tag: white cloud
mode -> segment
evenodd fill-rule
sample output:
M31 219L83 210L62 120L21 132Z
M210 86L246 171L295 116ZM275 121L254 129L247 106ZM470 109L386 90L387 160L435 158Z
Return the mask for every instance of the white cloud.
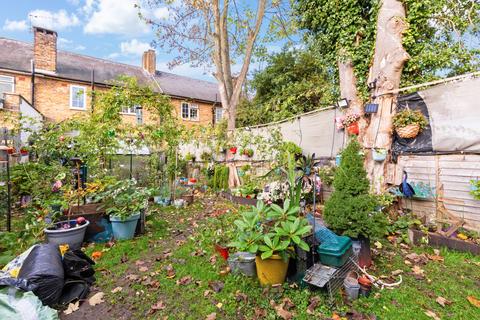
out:
M10 31L24 31L28 30L28 25L26 20L18 20L20 21L11 20L7 19L4 24L3 29L3 30Z
M132 40L125 42L121 42L120 46L120 50L122 54L127 55L136 55L140 56L141 55L147 50L151 48L150 44L140 41L136 39L132 39Z
M132 36L149 33L150 29L145 22L140 19L138 15L138 8L135 7L136 0L125 0L121 1L115 0L95 0L93 1L87 1L87 3L84 7L84 11L88 14L90 12L87 22L84 28L84 33L97 34L119 34Z
M63 44L69 44L73 43L73 41L65 38L59 37L58 39L58 43L62 45Z
M86 49L86 47L82 45L76 44L75 45L74 41L61 37L59 37L58 40L58 44L59 48L65 50L78 51L82 51Z
M160 20L164 20L168 19L170 15L169 11L167 7L160 7L162 8L157 8L154 12L154 17Z
M79 25L80 21L78 17L74 14L70 14L65 10L62 9L56 12L53 12L45 10L34 10L29 13L29 16L33 25L57 31L58 30L66 29L70 27Z

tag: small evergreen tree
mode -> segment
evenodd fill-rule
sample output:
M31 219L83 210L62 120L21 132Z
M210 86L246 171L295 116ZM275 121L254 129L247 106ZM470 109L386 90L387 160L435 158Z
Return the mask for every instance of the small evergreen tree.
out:
M386 218L382 212L376 210L377 203L374 197L369 194L369 182L366 171L363 166L363 156L360 154L361 146L354 138L343 151L340 165L335 174L333 185L335 190L325 204L324 219L330 228L339 233L352 237L356 237L363 236L367 238L374 238L382 235L385 229L386 223Z

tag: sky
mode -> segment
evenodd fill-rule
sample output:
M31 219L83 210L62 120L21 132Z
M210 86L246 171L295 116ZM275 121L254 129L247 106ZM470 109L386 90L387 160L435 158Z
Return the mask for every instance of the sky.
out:
M134 65L141 66L141 56L144 51L150 48L150 44L154 37L154 33L138 16L138 9L134 7L136 0L22 0L7 1L15 5L3 5L0 11L0 36L32 43L34 38L31 29L32 25L41 26L58 32L58 49ZM166 66L173 56L157 50L157 70L165 71L211 81L216 81L209 71L202 68L193 68L188 65L181 65L171 70ZM168 11L163 7L149 13L156 18L164 18L168 17ZM278 49L280 46L271 46L272 50ZM252 65L251 70L260 67L257 65Z

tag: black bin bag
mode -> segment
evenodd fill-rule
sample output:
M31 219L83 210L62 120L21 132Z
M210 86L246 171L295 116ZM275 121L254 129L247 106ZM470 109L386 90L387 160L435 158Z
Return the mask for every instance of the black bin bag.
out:
M44 305L53 306L58 303L61 295L64 284L64 270L61 256L58 245L50 244L42 244L37 246L33 249L25 260L20 270L18 277L27 281L29 288L31 288L34 294L42 301Z

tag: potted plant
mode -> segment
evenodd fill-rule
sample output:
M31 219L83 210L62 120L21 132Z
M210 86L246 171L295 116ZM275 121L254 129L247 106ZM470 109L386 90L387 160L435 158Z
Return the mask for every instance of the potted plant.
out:
M417 136L428 124L427 120L420 110L412 110L407 108L395 114L393 118L393 126L398 136L402 138L413 138Z
M79 249L83 242L88 225L89 227L90 222L84 218L72 219L70 218L70 209L67 216L67 220L56 221L63 211L63 209L67 208L72 201L79 199L80 195L76 190L72 190L68 187L63 185L61 180L66 178L62 173L56 176L56 180L53 184L51 190L51 196L46 199L42 206L48 213L44 221L49 224L44 230L46 237L48 243L60 244L68 244L71 249Z
M381 148L373 148L372 151L372 157L374 161L381 162L385 160L388 152L387 153L387 149Z
M353 112L346 115L343 119L343 127L347 129L347 132L351 135L357 135L359 134L359 130L358 121L360 117L360 114L356 113Z
M251 210L242 212L242 217L234 222L237 227L237 233L236 240L231 244L241 252L248 252L256 254L255 260L257 275L262 285L271 285L284 283L288 267L289 258L294 254L294 250L293 246L296 245L305 250L309 250L308 246L302 239L311 229L306 219L298 216L299 210L299 205L291 203L289 199L286 199L283 208L275 204L270 205L266 205L259 200L256 207L252 206Z
M207 161L207 162L212 160L212 154L206 151L205 151L201 153L200 158L203 161Z
M20 149L20 154L23 156L27 156L29 152L27 148L23 147Z
M229 148L230 153L235 154L237 153L237 147L233 146Z
M195 162L196 158L197 157L193 154L189 152L185 155L185 160L188 161L190 161Z
M382 211L378 209L378 204L375 197L369 194L370 186L366 171L363 166L363 156L358 152L362 149L360 145L354 138L342 152L342 161L340 166L336 169L333 184L334 190L331 196L325 204L323 217L327 225L337 233L351 237L359 241L363 251L360 254L360 259L359 264L363 267L371 264L369 245L369 239L382 236L388 221Z
M243 154L241 155L247 156L249 158L253 157L254 153L254 150L250 148L246 148L244 149L243 149L241 153Z
M137 186L135 180L122 180L108 187L106 191L101 196L103 203L102 207L110 217L114 238L121 240L126 239L132 239L134 235L137 223L140 218L141 211L146 208L148 199L150 195L148 190Z

